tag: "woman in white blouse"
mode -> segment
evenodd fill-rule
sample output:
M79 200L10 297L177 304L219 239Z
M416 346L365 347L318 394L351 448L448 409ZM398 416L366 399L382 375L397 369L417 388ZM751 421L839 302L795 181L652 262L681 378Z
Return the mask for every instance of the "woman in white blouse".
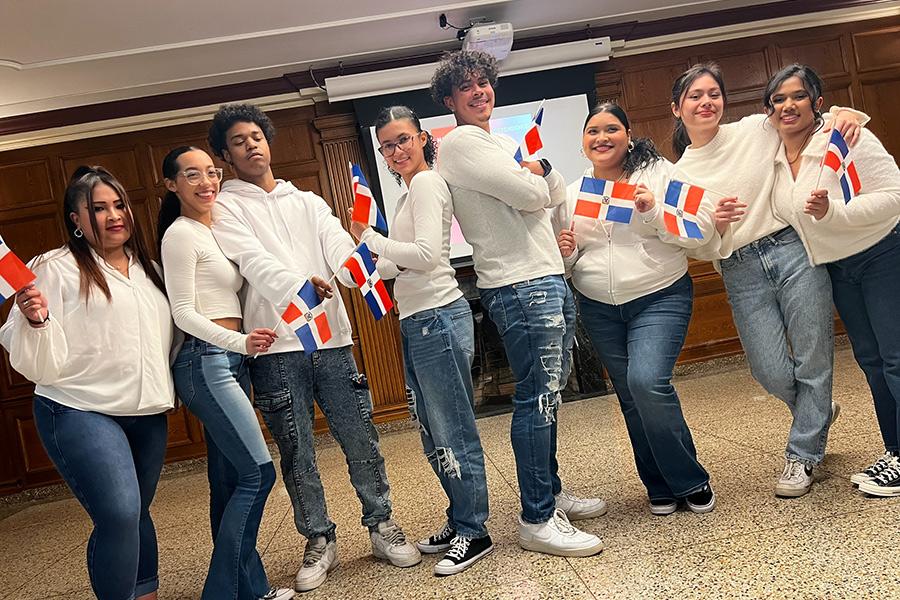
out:
M165 280L175 323L187 336L173 367L176 391L188 408L203 422L207 447L210 490L210 520L215 545L201 599L218 600L222 598L279 600L293 597L293 590L271 588L255 545L266 500L275 482L275 470L249 397L250 387L245 355L267 351L276 338L274 330L259 328L247 334L241 332L241 307L238 294L243 282L236 266L228 261L211 235L212 212L223 173L204 150L184 145L169 152L163 161L162 170L168 192L162 202L158 229Z
M0 333L0 341L9 352L12 367L37 385L33 406L36 427L44 448L77 499L89 514L95 526L87 546L87 566L93 591L99 600L152 600L157 597L158 565L156 532L148 510L157 486L166 449L167 429L166 411L173 407L173 385L169 363L174 331L162 282L146 249L143 236L123 186L103 167L78 167L65 192L63 219L70 237L66 245L32 260L36 282L17 294L16 303Z

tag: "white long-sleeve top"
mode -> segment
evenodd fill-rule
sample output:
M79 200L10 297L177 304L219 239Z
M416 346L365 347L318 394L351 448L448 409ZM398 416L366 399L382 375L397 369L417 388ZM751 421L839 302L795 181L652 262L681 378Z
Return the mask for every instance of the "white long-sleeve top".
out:
M408 191L401 196L389 227L389 237L385 237L372 229L367 229L361 239L379 256L379 272L383 271L380 263L385 258L405 269L396 274L394 292L401 319L421 311L443 306L463 296L450 263L450 241L452 204L450 192L445 181L435 172L430 170L418 173L412 178Z
M826 143L831 133L820 132L813 136L801 154L801 164L795 181L782 144L776 156L775 164L776 178L772 196L776 212L793 226L803 243L812 265L832 262L856 254L873 246L886 236L900 222L900 172L894 159L886 150L876 136L867 130L863 130L860 140L850 153L860 180L860 194L845 204L840 184L834 172L825 167L818 186L829 191L829 209L821 221L803 212L806 201L816 184Z
M279 180L270 194L256 185L233 178L223 184L214 209L212 232L225 255L237 265L246 282L243 301L244 329L248 331L261 327L274 328L279 335L268 353L301 351L302 347L296 335L280 318L290 299L305 281L315 275L328 279L336 272L339 281L349 287L355 287L351 277L342 266L357 246L323 199L312 192L298 190L292 183ZM333 298L324 301L332 337L321 349L337 348L352 344L350 322L340 294L336 292Z
M548 210L566 202L565 179L555 170L544 178L519 165L513 157L519 144L507 136L489 133L478 127L466 125L457 127L445 136L440 144L436 170L446 180L452 196L454 213L467 242L473 246L473 256L478 288L487 289L496 288L526 280L565 272L556 243Z
M569 185L565 219L557 212L553 215L558 228L569 227L573 220L577 246L572 255L564 260L576 289L590 299L612 305L621 305L670 286L686 273L688 266L686 251L709 246L709 254L718 256L731 254L731 236L726 234L724 242L716 230L714 220L715 204L709 197L704 198L697 213L696 221L703 235L703 240L675 236L666 229L662 205L670 179L683 179L674 165L665 159L661 159L629 176L628 183L645 185L654 195L654 207L646 213L633 212L631 223L604 223L597 219L591 219L573 215L583 178L592 176L592 168L588 168L583 176Z
M230 318L241 318L241 308L238 294L244 282L236 266L225 257L214 238L209 227L195 220L182 216L176 219L165 232L161 246L161 256L167 293L176 326L186 333L225 349L242 354L246 353L246 334L230 330L215 323L211 319Z
M35 285L48 300L50 320L41 327L32 327L17 306L13 307L6 322L0 330L0 343L9 351L11 367L36 384L35 393L71 408L110 415L131 416L158 414L174 407L174 389L170 365L174 328L166 296L157 288L138 262L131 259L128 278L94 255L110 289L111 302L94 286L86 303L80 292L80 274L75 260L68 248L61 248L32 260L30 264L37 277Z

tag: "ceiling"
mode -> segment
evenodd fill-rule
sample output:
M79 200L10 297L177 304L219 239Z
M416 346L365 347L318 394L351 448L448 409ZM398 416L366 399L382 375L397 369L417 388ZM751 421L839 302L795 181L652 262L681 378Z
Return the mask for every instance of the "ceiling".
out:
M651 0L471 0L452 3L427 0L330 1L264 0L256 2L228 0L83 0L76 2L53 0L2 0L0 10L0 118L67 107L258 80L310 69L409 55L460 47L452 30L438 28L438 15L445 13L451 23L462 26L478 16L513 24L518 39L589 26L598 35L603 35L603 24L651 20L766 3L741 0L699 0L676 2Z

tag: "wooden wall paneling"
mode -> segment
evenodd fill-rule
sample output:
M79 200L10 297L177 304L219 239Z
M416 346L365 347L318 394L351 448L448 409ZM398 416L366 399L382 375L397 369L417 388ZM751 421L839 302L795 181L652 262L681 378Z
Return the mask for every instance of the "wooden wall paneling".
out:
M860 73L867 73L900 66L900 26L890 26L867 31L852 32L853 57Z

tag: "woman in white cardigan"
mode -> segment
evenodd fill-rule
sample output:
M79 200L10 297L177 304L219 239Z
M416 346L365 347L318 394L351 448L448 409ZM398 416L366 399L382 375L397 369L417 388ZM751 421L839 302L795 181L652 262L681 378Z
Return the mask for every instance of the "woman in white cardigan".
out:
M783 142L776 156L773 198L776 214L791 224L803 243L811 265L825 264L831 277L834 302L846 327L856 359L867 377L886 451L873 464L850 477L860 490L876 496L900 496L900 465L898 461L900 422L900 324L895 315L900 288L900 172L894 159L873 134L864 130L857 145L850 153L860 185L858 193L853 193L853 176L848 176L843 190L838 174L822 163L832 133L823 130L818 111L822 104L822 81L809 66L794 64L783 69L769 80L763 99L771 123Z

